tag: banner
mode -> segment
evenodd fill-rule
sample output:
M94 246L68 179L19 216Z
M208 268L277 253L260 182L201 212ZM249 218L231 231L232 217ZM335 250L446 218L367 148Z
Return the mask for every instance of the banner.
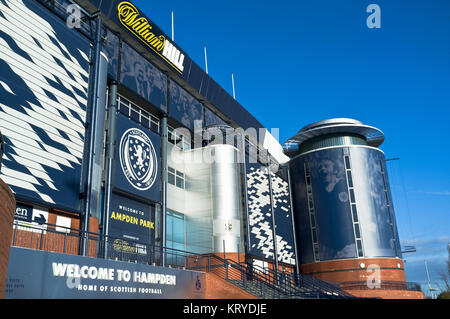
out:
M11 247L5 293L5 299L22 299L26 298L39 299L105 299L109 298L120 299L205 299L205 273L190 271L102 259L92 258Z
M147 204L118 195L113 193L111 199L109 217L108 235L111 239L111 243L108 252L108 256L113 258L115 256L128 257L125 259L144 260L148 261L153 254L152 247L154 243L155 231L155 209L154 205Z
M114 188L145 200L160 201L160 136L157 134L141 126L120 114L118 114L117 124L116 153L114 181Z

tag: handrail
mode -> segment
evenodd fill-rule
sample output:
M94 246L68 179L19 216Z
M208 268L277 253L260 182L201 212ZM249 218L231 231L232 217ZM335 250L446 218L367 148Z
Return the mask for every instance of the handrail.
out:
M394 281L387 281L383 280L377 283L373 283L373 285L368 284L366 281L356 281L340 282L340 288L348 290L366 290L370 289L393 290L401 290L418 291L422 291L420 284L414 282Z
M338 287L309 275L301 275L284 272L276 273L270 270L262 272L258 266L240 263L230 259L225 259L213 254L199 254L161 246L153 244L148 244L76 229L46 223L39 226L34 226L15 219L11 246L22 247L68 254L80 255L80 243L85 239L87 243L87 256L92 257L155 265L162 265L162 256L166 255L166 266L214 273L220 277L246 289L251 287L261 298L293 298L297 297L304 298L344 298L353 296L344 292Z

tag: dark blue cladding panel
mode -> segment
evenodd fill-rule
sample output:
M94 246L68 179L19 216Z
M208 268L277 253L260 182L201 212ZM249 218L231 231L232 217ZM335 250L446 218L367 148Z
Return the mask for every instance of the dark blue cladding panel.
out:
M109 224L109 232L108 236L125 240L129 240L137 242L141 244L153 244L154 234L155 209L153 205L148 204L137 201L118 194L113 193L110 205ZM121 250L115 250L119 252Z
M170 98L169 102L170 106L169 111L169 115L179 122L181 124L194 132L195 121L203 121L203 105L199 102L181 87L172 81L171 80L169 90L170 94Z
M276 174L272 173L272 188L273 204L276 228L277 244L277 252L279 261L290 264L295 264L294 238L293 233L289 187L286 169L279 168L281 169Z
M181 53L185 55L184 62L184 70L180 73L175 70L175 74L179 75L182 79L214 105L214 106L244 129L253 128L263 128L262 124L258 121L235 100L183 51L177 46ZM119 26L129 35L136 37L119 22L117 7L123 1L119 0L110 1L92 0L90 2L99 8L107 16ZM146 17L152 26L152 31L156 34L161 35L167 39L171 39L165 33ZM160 55L147 47L150 52L166 63L168 68L174 71L174 68L165 62ZM138 9L139 15L145 17L145 13Z
M122 60L120 78L121 84L127 87L139 95L164 112L167 112L167 76L149 62L129 46L125 43L122 44Z
M205 299L206 289L205 273L155 266L137 263L116 261L100 258L92 258L12 247L9 256L8 274L6 280L5 299L126 299Z
M114 178L114 188L131 195L145 200L160 201L160 136L157 134L141 126L120 114L118 114L117 127L117 135L116 158Z
M118 36L109 30L107 29L105 33L106 39L103 46L103 51L108 59L108 73L111 78L118 81L117 75L118 76L119 51L120 44Z
M274 259L273 233L272 228L272 217L270 203L270 196L267 170L266 172L266 167L258 163L250 162L247 156L246 169L247 195L248 203L248 221L250 234L248 235L250 244L250 253L261 258Z
M0 127L6 139L6 151L1 177L12 189L17 197L72 211L79 211L79 202L81 167L83 157L86 110L88 91L90 45L88 41L35 1L19 1L5 0L0 3L0 70ZM24 21L18 23L18 17Z

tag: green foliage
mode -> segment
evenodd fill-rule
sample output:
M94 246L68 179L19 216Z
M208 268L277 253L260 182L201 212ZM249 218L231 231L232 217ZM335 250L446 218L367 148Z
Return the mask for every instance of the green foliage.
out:
M450 299L450 291L446 291L442 292L438 295L437 299Z

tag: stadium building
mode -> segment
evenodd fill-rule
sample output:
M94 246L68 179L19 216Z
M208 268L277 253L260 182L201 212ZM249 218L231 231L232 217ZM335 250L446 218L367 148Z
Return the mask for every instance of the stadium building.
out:
M275 137L206 73L138 8L128 1L73 0L0 0L0 128L6 145L1 168L0 294L6 298L343 298L363 297L420 298L424 295L406 282L384 155L379 148L385 137L380 130L352 119L331 119L308 125L281 146Z

